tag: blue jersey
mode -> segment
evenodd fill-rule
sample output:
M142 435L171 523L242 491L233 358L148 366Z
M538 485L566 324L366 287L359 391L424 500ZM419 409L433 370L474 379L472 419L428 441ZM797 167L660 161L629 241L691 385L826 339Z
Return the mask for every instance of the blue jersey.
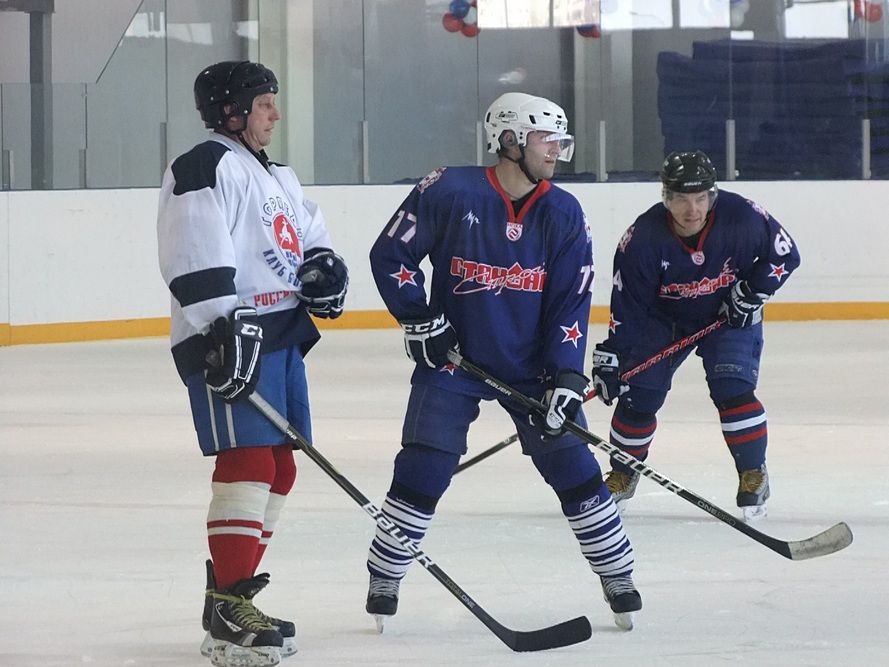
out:
M511 200L498 181L494 168L470 167L436 169L414 188L380 234L369 255L374 278L387 308L398 321L424 319L443 312L455 329L462 355L509 383L540 382L540 378L565 368L583 370L593 275L592 238L583 212L575 197L545 180L539 183L516 215ZM483 384L450 367L431 369L417 366L412 382L438 385L453 391L487 397L495 393ZM427 296L426 279L419 263L428 256L433 268Z
M615 252L608 344L626 359L636 359L635 349L647 349L645 342L653 328L670 328L677 335L686 335L714 321L733 284L745 279L755 292L774 294L800 264L800 257L796 244L781 224L759 205L735 193L721 190L694 247L690 247L673 232L668 209L661 202L643 213L623 235Z

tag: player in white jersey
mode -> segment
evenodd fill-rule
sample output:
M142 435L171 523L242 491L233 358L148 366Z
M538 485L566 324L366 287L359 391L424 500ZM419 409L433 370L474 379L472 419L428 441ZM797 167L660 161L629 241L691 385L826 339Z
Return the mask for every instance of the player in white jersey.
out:
M296 651L294 623L265 615L254 606L253 597L268 584L269 574L255 574L297 474L293 453L277 429L245 399L255 388L310 440L312 435L303 357L320 337L311 317L334 318L341 315L349 278L344 260L334 252L319 206L306 198L292 169L269 161L265 151L280 115L275 103L279 83L271 71L258 63L229 61L215 64L200 72L194 84L195 104L210 132L207 139L173 161L164 174L157 215L160 270L172 294L171 352L187 391L202 454L216 457L207 527L210 555L203 621L207 635L200 650L217 666L269 667Z

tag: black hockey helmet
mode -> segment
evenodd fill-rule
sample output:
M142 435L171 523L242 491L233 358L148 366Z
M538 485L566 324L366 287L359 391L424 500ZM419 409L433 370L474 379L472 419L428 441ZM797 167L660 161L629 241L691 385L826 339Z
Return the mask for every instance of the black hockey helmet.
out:
M196 106L206 127L213 129L223 127L228 119L237 116L246 117L251 111L254 98L262 94L278 92L278 82L273 72L261 64L248 61L225 61L211 65L200 72L194 83L194 94ZM234 108L226 115L222 109L225 103L233 104Z
M674 152L667 156L663 164L660 176L665 190L678 193L693 193L707 191L715 188L717 175L715 168L706 154L699 150L692 152Z

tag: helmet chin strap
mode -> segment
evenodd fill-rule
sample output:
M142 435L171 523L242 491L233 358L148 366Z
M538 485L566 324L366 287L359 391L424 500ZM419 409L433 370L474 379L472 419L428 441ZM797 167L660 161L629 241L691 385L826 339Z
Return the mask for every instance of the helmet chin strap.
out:
M509 156L504 154L505 158L513 162L519 166L521 170L529 181L536 186L539 183L540 179L533 177L527 168L525 161L525 151L523 145L519 145L521 156L519 159L515 159Z

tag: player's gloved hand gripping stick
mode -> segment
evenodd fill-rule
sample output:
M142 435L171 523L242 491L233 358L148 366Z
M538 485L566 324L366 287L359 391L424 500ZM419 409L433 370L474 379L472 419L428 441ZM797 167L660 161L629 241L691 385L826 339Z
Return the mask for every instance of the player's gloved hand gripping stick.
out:
M646 360L620 376L620 381L625 384L629 379L650 368L654 365L691 345L696 343L704 337L719 328L726 322L721 318L698 331L667 346L656 353ZM520 436L516 433L476 455L459 464L455 470L456 474L516 442ZM587 393L584 400L590 400L599 394L596 388Z
M654 481L699 508L770 549L791 560L803 560L831 554L848 546L853 540L848 524L841 522L814 536L798 541L782 541L760 532L698 495L686 489L615 446L591 433L570 420L566 420L563 425L564 429L623 463L644 476ZM490 375L461 356L458 352L453 351L448 354L451 363L528 409L544 415L547 408L543 403L524 395Z

